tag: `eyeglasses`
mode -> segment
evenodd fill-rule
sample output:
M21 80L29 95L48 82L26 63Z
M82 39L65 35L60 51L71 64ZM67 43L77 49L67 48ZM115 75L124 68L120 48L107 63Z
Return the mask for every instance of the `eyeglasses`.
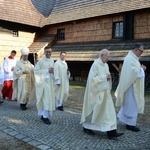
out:
M50 53L51 55L52 51L45 51L45 53Z
M143 50L139 49L138 49L142 54L143 52Z

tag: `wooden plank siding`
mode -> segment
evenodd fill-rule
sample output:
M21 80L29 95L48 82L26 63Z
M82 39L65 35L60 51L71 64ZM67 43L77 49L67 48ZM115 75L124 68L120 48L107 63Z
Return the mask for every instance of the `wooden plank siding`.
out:
M117 15L109 16L94 18L77 21L60 24L53 25L49 26L49 29L47 30L47 34L57 34L57 29L60 29L65 28L65 41L58 41L58 43L65 43L80 42L97 41L102 41L111 40L112 38L112 23L118 21L123 21L123 16L120 14Z
M47 34L57 34L57 29L61 29L64 28L65 30L65 40L63 41L59 41L56 43L65 43L80 42L99 41L107 41L112 40L112 32L113 22L116 22L123 21L123 13L120 13L120 14L105 16L87 19L83 20L79 20L71 22L69 22L61 24L50 25L48 30L46 29ZM146 39L150 38L150 11L143 12L139 11L140 12L136 11L138 12L134 12L134 40L145 39Z
M2 63L4 58L4 57L8 57L9 56L11 51L14 50L18 51L17 52L16 58L20 59L20 51L22 47L27 46L27 47L31 45L33 42L35 37L35 33L28 32L22 31L20 31L18 32L19 36L14 37L13 34L13 30L11 30L5 29L0 27L0 63Z

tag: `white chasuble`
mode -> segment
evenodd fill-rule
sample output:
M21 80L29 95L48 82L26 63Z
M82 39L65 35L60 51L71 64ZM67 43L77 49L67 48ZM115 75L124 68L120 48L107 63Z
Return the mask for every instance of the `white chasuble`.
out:
M123 66L121 72L120 80L117 88L115 93L116 99L116 106L123 106L124 104L125 97L125 93L132 85L133 89L133 92L135 99L138 110L139 113L143 113L144 111L145 100L144 99L144 77L140 78L139 75L141 71L141 65L139 61L139 58L131 51L130 50L124 61Z
M55 80L57 84L57 82L61 85L59 86L56 84L55 85L55 96L56 98L61 104L68 99L69 93L69 78L67 72L68 66L66 62L61 60L60 58L55 62L54 67Z
M18 61L14 69L13 76L13 95L12 99L16 99L17 98L18 103L24 104L29 102L28 101L34 100L35 98L35 88L34 79L34 75L33 71L34 67L29 61L24 61L21 59L22 60ZM28 71L30 73L28 74L23 74L24 71Z
M56 110L55 109L55 105L54 88L54 75L53 73L49 73L49 68L54 68L54 60L52 58L48 58L45 56L43 56L37 63L34 70L35 79L36 91L36 96L37 104L36 102L37 110L39 111L43 110L43 108L48 111Z
M111 95L111 81L107 81L107 76L110 74L108 64L101 61L101 59L97 59L93 63L89 73L86 88L84 98L83 108L82 113L81 122L85 128L101 131L108 131L116 129L116 115L114 106Z

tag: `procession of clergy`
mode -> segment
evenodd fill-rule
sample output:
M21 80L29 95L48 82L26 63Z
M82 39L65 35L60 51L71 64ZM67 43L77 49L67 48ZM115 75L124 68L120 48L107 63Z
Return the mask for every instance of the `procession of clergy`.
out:
M47 45L44 49L44 54L38 61L34 67L28 60L29 50L26 46L21 49L21 57L18 62L15 58L16 52L17 51L13 50L8 58L5 58L3 65L4 77L4 81L2 91L2 96L4 100L6 97L10 100L16 100L20 106L21 110L26 110L28 102L36 99L36 106L38 111L38 115L41 116L41 120L46 124L51 124L51 120L52 112L56 109L63 111L63 103L68 99L69 93L69 79L71 75L66 62L66 52L60 52L60 56L56 62L51 58L52 48ZM108 139L114 139L124 134L122 133L117 133L117 122L115 109L111 95L111 78L109 70L109 67L107 63L109 59L110 53L107 49L102 49L99 54L99 58L94 61L89 72L85 92L82 112L81 119L81 123L83 127L84 132L90 135L94 135L93 129L95 131L107 132ZM119 120L126 124L126 129L136 132L140 131L140 128L136 126L137 122L138 113L143 113L145 100L144 99L144 82L146 66L140 64L139 59L144 50L144 46L140 43L136 43L133 48L133 50L130 50L124 61L121 72L120 79L117 89L115 93L116 99L116 106L120 106L121 108L117 116L118 116Z

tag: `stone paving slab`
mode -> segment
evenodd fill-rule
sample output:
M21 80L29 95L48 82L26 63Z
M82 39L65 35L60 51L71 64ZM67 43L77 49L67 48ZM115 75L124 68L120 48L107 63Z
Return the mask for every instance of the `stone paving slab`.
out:
M94 136L90 136L83 132L80 122L81 115L81 111L74 110L66 108L64 112L58 110L54 111L52 119L51 118L52 123L51 125L47 125L42 122L39 116L37 116L37 112L35 104L35 101L30 102L28 106L28 110L24 111L20 110L18 104L14 101L5 101L0 107L0 130L15 137L24 141L43 150L150 150L150 126L139 125L141 130L140 132L136 133L126 130L124 125L118 121L118 132L124 132L124 135L118 138L118 140L108 140L105 132L94 132L97 134Z

